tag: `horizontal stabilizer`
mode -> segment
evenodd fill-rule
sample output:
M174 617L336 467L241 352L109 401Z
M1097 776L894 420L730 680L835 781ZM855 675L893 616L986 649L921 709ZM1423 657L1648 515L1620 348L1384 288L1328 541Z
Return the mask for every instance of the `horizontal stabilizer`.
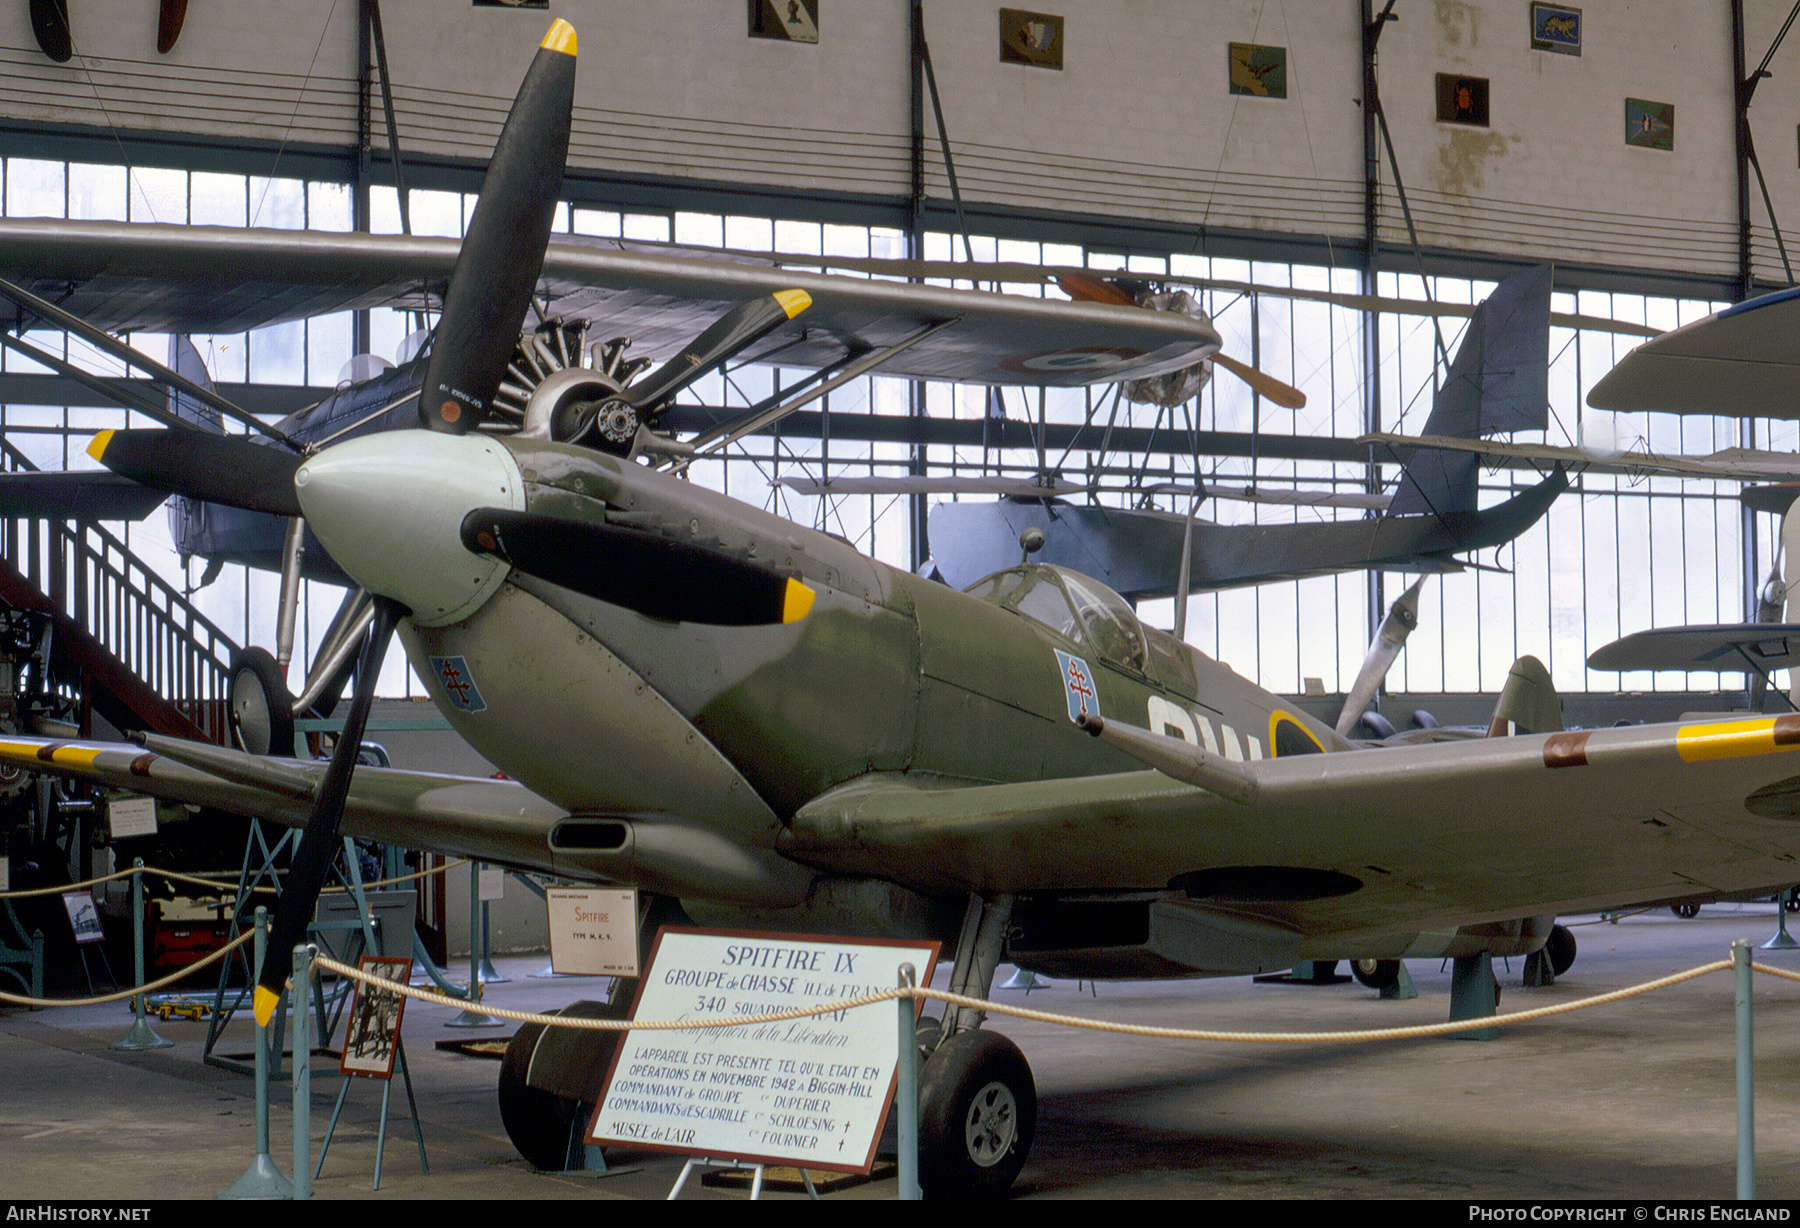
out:
M1651 629L1628 635L1591 653L1587 663L1590 669L1627 671L1752 672L1788 668L1800 661L1800 624L1751 624L1738 623Z

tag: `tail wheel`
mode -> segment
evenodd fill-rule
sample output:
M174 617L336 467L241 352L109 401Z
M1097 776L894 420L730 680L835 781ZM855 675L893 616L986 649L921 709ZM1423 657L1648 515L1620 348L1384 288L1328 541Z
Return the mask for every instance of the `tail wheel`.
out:
M919 1123L920 1183L927 1197L949 1199L993 1199L1005 1196L1023 1166L1034 1135L1037 1097L1029 1066L1019 1048L1004 1036L980 1030L959 1033L938 1046L921 1071Z
M291 757L294 749L293 699L278 663L266 649L253 647L240 650L232 657L229 696L231 724L242 748L252 754Z
M1367 987L1379 990L1390 988L1399 982L1400 964L1397 960L1358 959L1351 961L1351 969L1358 982Z
M586 1118L622 1033L548 1028L541 1024L524 1024L507 1045L496 1091L503 1127L518 1153L536 1169L558 1173L567 1167L573 1132ZM566 1017L620 1019L627 1015L626 1005L582 1000L555 1013Z
M1552 928L1550 936L1546 944L1546 949L1554 975L1560 977L1570 968L1575 961L1577 953L1577 941L1571 930L1566 926L1557 923Z

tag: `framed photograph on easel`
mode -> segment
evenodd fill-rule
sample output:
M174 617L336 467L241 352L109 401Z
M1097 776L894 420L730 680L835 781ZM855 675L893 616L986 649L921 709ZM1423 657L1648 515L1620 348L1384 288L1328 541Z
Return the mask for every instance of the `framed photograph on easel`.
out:
M406 998L403 994L358 981L352 1001L340 1068L340 1073L385 1080L392 1077L397 1049L396 1045ZM413 960L409 957L365 956L358 960L359 970L386 981L402 985L409 981Z

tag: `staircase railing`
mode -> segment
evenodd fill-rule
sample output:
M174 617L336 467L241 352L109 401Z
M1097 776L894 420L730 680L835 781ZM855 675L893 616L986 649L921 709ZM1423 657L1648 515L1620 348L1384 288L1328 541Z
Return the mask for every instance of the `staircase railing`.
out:
M48 520L13 520L0 529L0 558L55 606L59 607L105 651L145 686L149 697L129 685L109 687L130 707L142 726L169 732L169 714L146 711L158 696L192 727L177 734L227 744L231 741L228 719L230 663L238 645L174 587L130 551L123 540L97 524ZM9 442L0 438L0 466L10 471L37 468ZM123 682L101 663L82 661L84 669L96 670L100 685Z

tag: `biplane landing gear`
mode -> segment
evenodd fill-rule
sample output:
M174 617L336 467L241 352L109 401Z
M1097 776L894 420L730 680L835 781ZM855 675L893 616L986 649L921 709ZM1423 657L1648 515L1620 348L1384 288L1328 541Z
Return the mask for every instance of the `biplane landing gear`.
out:
M242 748L250 754L292 756L294 744L293 698L274 656L265 649L253 647L239 650L233 655L229 695L231 724Z

